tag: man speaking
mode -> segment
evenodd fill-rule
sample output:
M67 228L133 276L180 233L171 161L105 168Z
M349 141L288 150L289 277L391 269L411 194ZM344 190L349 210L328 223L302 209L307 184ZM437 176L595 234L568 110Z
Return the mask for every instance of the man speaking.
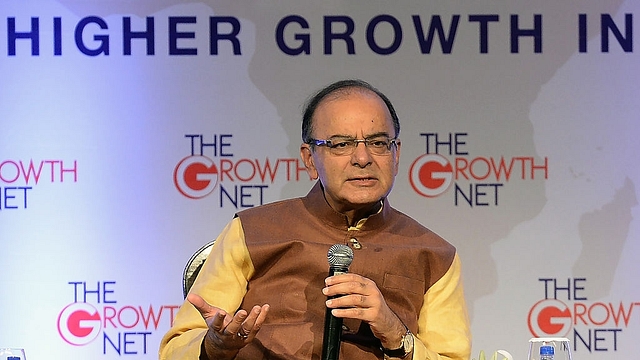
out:
M321 359L326 309L330 308L330 315L343 320L339 346L339 358L345 360L374 359L469 359L471 349L469 324L461 280L461 264L455 248L443 239L406 215L392 208L387 198L398 170L401 145L399 120L391 102L384 94L363 80L345 80L331 84L318 92L307 103L303 117L300 155L310 176L318 181L305 197L280 201L239 212L220 234L189 295L177 314L173 325L160 344L160 359L251 359ZM335 244L345 245L353 249L353 259L348 270L328 277L327 251Z

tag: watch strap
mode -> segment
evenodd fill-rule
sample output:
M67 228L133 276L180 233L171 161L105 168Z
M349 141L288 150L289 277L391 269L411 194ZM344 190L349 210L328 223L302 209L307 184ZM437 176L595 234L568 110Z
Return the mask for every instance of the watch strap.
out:
M381 346L382 351L386 357L397 358L405 358L413 349L413 340L411 331L407 329L406 333L403 335L400 348L394 349L387 349Z

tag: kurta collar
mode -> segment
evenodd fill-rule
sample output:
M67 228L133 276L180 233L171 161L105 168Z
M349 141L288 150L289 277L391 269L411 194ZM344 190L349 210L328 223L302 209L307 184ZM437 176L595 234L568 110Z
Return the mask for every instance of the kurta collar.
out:
M318 218L331 227L344 230L349 228L349 225L347 216L336 211L327 203L320 181L317 181L309 192L302 200L305 206L310 213ZM384 197L381 211L368 217L364 223L360 228L360 231L375 230L383 226L391 213L391 208L386 197Z

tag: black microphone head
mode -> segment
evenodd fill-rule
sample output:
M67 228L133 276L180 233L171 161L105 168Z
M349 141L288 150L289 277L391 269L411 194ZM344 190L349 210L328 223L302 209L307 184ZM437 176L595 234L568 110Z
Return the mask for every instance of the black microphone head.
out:
M342 244L335 244L330 247L327 255L328 261L331 268L347 268L351 265L354 256L353 251L350 247Z

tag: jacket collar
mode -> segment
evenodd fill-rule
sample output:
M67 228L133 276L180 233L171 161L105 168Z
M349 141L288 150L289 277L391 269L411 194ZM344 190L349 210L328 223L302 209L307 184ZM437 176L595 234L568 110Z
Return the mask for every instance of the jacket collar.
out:
M317 181L309 192L302 200L305 207L311 214L319 219L326 224L334 228L344 230L348 229L349 225L347 216L334 210L328 203L325 198L323 188L320 181ZM369 216L361 227L359 231L366 231L378 229L385 225L391 214L392 210L386 197L382 199L382 209L377 213Z

